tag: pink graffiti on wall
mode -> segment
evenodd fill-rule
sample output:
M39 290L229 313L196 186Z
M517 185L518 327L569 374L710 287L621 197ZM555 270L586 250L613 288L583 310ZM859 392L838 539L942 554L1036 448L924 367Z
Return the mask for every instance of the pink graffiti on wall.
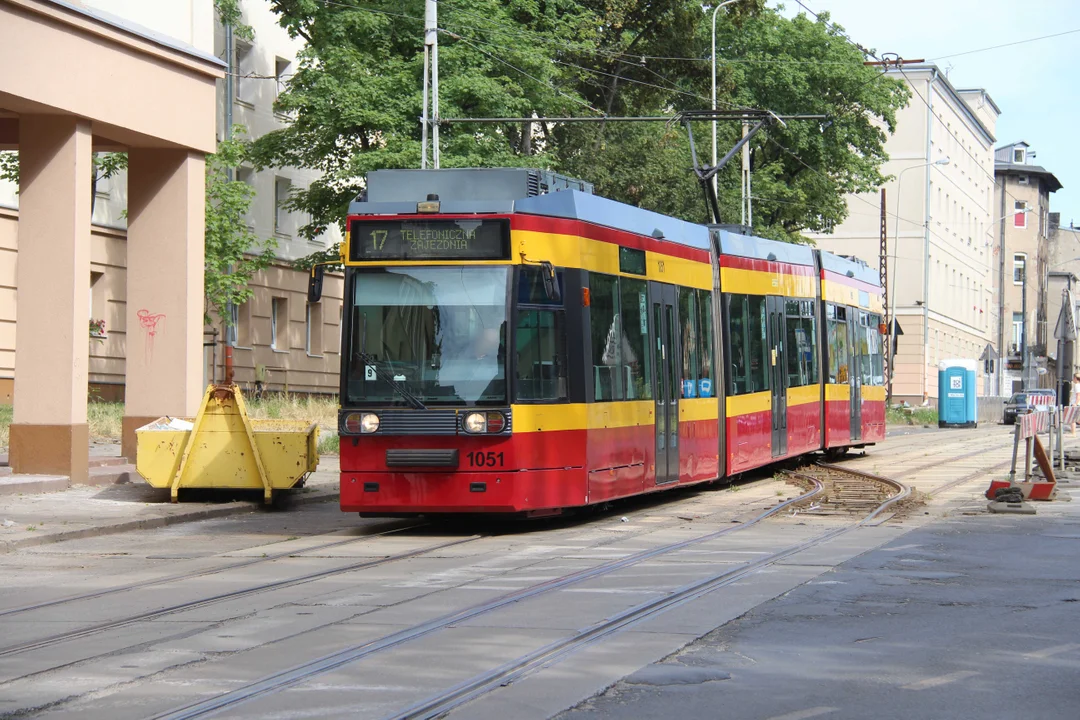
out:
M148 364L153 360L154 340L160 325L166 319L166 315L162 313L157 314L151 313L145 309L141 309L137 311L140 326L145 332L144 349L145 357Z

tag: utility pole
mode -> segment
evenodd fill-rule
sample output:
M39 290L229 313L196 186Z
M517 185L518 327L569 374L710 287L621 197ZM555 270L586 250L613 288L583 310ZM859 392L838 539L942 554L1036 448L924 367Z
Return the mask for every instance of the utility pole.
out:
M882 187L880 191L880 235L879 258L879 282L882 289L883 301L883 318L890 326L894 321L890 311L888 300L887 249L887 223L886 200L886 188ZM884 377L891 378L891 368L892 364L888 345L883 347ZM892 381L887 383L887 390L886 407L891 401ZM885 343L889 343L892 336L891 330L885 334L883 339Z
M439 141L439 105L437 0L425 0L425 23L424 46L422 131L422 168L428 168L428 136L430 127L432 142L432 164L435 169L440 168ZM429 76L430 80L430 116L429 113Z

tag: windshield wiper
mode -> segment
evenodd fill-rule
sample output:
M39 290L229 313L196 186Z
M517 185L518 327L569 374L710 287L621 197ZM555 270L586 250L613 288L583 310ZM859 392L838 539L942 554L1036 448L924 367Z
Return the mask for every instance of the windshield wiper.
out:
M364 363L365 367L371 367L377 376L393 387L395 391L403 397L413 409L423 410L427 409L420 399L407 389L389 373L379 367L373 358L365 352L362 351L358 353L359 359Z

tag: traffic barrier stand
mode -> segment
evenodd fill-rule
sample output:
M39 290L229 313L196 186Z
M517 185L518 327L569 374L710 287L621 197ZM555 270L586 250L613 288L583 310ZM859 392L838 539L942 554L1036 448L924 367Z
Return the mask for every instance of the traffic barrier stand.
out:
M1056 479L1050 455L1040 441L1039 433L1048 432L1052 448L1054 430L1061 430L1061 414L1057 408L1034 411L1017 417L1014 435L1014 443L1009 480L993 480L985 495L989 501L988 510L998 513L1034 514L1034 508L1026 504L1025 500L1044 501L1054 500L1057 492ZM1021 440L1025 440L1024 467L1024 480L1016 481L1018 455ZM1038 464L1044 479L1033 481L1032 460Z

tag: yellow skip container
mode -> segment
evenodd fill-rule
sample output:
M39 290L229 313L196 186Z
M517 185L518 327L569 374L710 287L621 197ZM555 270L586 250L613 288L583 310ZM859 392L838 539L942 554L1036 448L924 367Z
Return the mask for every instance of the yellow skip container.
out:
M316 469L318 464L318 424L297 420L254 420L249 417L239 388L235 385L209 385L195 419L163 417L136 430L137 442L136 470L154 488L171 488L171 500L177 502L179 488L242 489L263 489L265 503L273 502L274 492L294 487Z

